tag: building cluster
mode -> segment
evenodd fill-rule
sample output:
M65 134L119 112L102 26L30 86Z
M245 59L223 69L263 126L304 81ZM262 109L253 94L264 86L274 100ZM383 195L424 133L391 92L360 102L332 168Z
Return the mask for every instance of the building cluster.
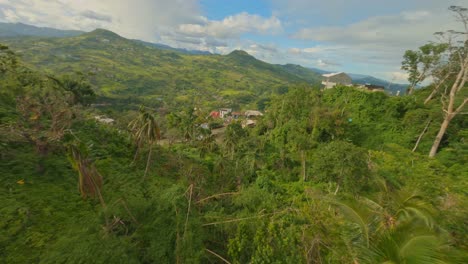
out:
M242 125L242 127L251 127L256 125L258 118L259 118L264 115L260 111L254 110L249 110L242 112L236 112L234 111L230 108L221 108L217 111L213 111L210 113L210 117L214 119L222 119L224 124L228 124L235 121L240 121Z

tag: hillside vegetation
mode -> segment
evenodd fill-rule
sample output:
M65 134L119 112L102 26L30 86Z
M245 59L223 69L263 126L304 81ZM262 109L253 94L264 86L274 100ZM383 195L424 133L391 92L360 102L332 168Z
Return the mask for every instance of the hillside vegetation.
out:
M165 49L121 37L109 31L96 31L66 38L14 37L0 39L0 130L0 263L360 263L400 263L415 264L438 263L468 263L468 180L467 120L463 108L467 101L468 54L466 45L452 47L429 45L407 54L407 67L416 77L432 51L453 52L459 56L440 55L448 60L438 60L435 83L404 96L396 96L346 87L321 90L317 73L297 65L273 65L260 61L243 51L234 51L227 55L197 55ZM233 108L234 112L221 119L219 107ZM243 115L243 110L260 110L254 117ZM414 89L420 79L415 77Z
M168 105L191 103L207 103L211 107L221 107L225 104L236 105L254 103L259 99L272 93L292 83L319 83L321 79L318 75L299 66L306 74L289 70L282 66L269 64L258 60L243 51L235 51L225 56L219 55L190 55L179 52L161 49L123 38L112 32L99 29L92 32L69 38L42 38L30 37L8 38L1 40L7 44L23 58L31 67L59 75L79 72L89 75L89 79L97 88L98 94L104 97L115 99L119 99L152 105L157 105L162 102Z

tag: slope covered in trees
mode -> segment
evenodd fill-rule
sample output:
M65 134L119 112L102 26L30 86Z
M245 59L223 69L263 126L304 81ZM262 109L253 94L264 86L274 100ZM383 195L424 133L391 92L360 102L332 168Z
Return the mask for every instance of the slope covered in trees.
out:
M463 263L467 261L467 174L466 119L459 115L453 118L436 157L430 159L427 154L443 120L437 100L423 104L431 88L418 90L411 96L397 97L340 87L322 92L313 86L292 84L289 75L242 52L235 52L227 56L186 56L132 44L109 32L98 31L91 34L69 39L20 39L9 42L26 60L26 64L5 46L0 47L0 189L0 263L360 263ZM162 76L169 73L176 76L183 75L194 83L201 76L200 90L212 96L239 87L241 91L256 93L268 88L265 114L254 128L243 128L239 121L227 125L223 137L216 138L200 124L209 121L197 102L180 98L194 93L193 88L179 89L171 78ZM143 99L150 95L173 99L169 114L159 106L120 110L113 125L97 122L93 116L109 113L90 106L95 96L93 88L106 95L127 98L134 88ZM104 65L88 80L86 76L73 74L62 75L91 65ZM168 67L165 60L182 65L196 65L200 75ZM220 65L226 66L218 79L206 77ZM156 144L160 137L175 137L173 144ZM138 57L130 50L123 52L123 47L144 50L145 56ZM225 79L221 89L212 91L216 81ZM149 88L158 80L166 84ZM435 99L440 99L444 94L435 94ZM262 85L278 85L278 89ZM420 137L418 147L412 150Z
M258 60L243 51L235 51L225 56L217 55L189 55L182 53L153 47L123 38L112 32L99 29L92 32L69 38L44 38L30 37L8 38L2 40L21 56L31 67L43 69L50 73L59 74L81 72L89 76L90 82L96 86L98 94L108 99L123 100L127 105L130 101L136 104L143 103L147 105L157 106L162 104L171 106L179 104L193 103L206 104L210 107L222 107L226 104L255 104L258 100L291 83L320 83L320 76L311 74L307 75L293 73L285 70L281 66L269 64Z

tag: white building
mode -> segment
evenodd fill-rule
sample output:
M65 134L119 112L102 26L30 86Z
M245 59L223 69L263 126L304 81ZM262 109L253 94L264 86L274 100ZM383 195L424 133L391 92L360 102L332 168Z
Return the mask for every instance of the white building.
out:
M263 116L263 115L260 111L254 110L249 110L245 111L244 115L248 118L259 117L259 116Z
M221 118L224 118L233 111L232 110L231 108L221 108L220 110L219 108L219 113Z
M106 124L110 124L114 123L115 120L111 118L108 118L104 116L96 116L94 117L96 121Z

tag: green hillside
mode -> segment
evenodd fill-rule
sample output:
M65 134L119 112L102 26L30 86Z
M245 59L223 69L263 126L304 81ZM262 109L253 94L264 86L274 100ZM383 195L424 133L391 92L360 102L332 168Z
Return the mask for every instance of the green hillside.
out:
M314 82L314 75L295 65L278 66L259 61L242 50L226 55L188 55L144 46L108 31L99 30L81 36L61 39L27 38L9 39L8 44L23 57L0 44L0 263L103 263L318 263L409 263L468 263L467 200L468 176L467 118L461 114L454 115L440 142L435 157L428 155L445 119L442 108L449 96L446 90L433 94L434 85L404 96L393 96L346 87L322 90L295 82ZM197 103L205 105L230 105L245 109L255 104L264 114L253 118L256 126L246 126L248 119L211 118ZM457 106L467 98L467 86L462 84L451 92ZM112 107L93 107L95 103L110 102ZM89 81L93 83L100 94L97 99ZM83 71L85 75L73 75L73 71ZM145 103L137 110L132 108L138 103ZM468 68L461 68L461 73L468 75ZM114 121L103 122L103 115Z
M303 67L303 66L292 64L287 64L283 65L279 65L282 69L290 73L295 75L300 78L304 79L311 83L313 83L317 81L318 80L322 80L323 77L318 73L308 68Z
M190 55L156 48L123 38L116 34L106 30L99 29L76 37L62 38L52 38L20 37L0 40L21 56L23 60L35 68L55 74L68 74L74 72L82 72L90 75L89 79L97 88L100 95L108 98L121 99L132 98L137 101L143 101L147 104L154 104L163 101L168 105L184 103L204 103L212 106L233 105L254 103L258 99L273 92L278 89L289 84L303 82L316 83L320 80L314 76L302 76L281 66L269 64L256 59L252 56L243 51L235 51L225 56L219 55Z

